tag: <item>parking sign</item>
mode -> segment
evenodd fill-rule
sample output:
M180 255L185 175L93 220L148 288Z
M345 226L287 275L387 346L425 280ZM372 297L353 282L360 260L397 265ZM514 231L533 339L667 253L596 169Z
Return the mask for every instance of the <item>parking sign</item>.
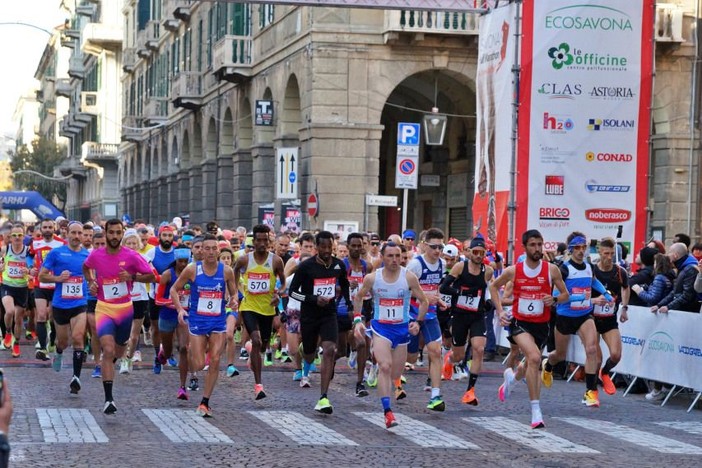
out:
M418 162L420 131L420 124L416 123L404 123L400 122L398 125L397 148L396 179L395 187L399 189L416 189L418 182Z

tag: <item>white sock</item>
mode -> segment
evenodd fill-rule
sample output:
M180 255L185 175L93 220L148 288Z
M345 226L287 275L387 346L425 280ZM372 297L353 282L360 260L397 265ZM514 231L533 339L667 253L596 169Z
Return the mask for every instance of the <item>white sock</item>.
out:
M440 388L432 388L431 391L431 398L439 397L440 395Z
M532 400L531 402L530 400L532 415L532 423L542 422L543 420L542 414L540 408L539 400Z

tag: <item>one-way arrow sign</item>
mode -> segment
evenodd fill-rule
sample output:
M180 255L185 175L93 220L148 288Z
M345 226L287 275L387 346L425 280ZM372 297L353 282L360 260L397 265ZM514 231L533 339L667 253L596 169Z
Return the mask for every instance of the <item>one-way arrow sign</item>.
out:
M278 169L276 172L277 179L276 184L276 199L297 199L299 174L297 173L296 162L298 158L298 147L290 147L288 148L276 148L276 161L278 165Z

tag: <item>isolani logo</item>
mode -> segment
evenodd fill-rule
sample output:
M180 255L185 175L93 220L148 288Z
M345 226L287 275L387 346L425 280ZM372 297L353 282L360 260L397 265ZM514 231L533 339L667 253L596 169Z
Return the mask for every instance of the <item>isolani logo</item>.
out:
M572 30L578 30L594 32L609 31L619 32L622 31L633 31L632 23L629 17L625 12L606 6L596 5L580 4L559 8L551 11L546 14L545 21L545 29Z
M539 209L539 220L570 220L570 210L567 208L559 208L543 207Z
M593 208L585 211L586 220L601 223L618 223L628 221L631 219L631 211L627 210L612 208Z
M623 56L617 56L584 50L577 48L572 48L570 44L564 42L556 46L548 49L547 54L551 61L551 65L555 70L568 69L590 71L627 71L628 67L628 58Z
M606 131L610 130L614 131L623 130L631 130L635 128L635 120L613 119L606 119L590 118L588 121L587 129L591 131Z
M545 175L545 195L564 195L564 175Z
M623 163L628 163L633 161L633 155L624 153L608 153L602 152L598 153L592 152L587 152L585 156L587 161L591 162L596 161L600 162Z
M624 193L629 192L631 187L627 185L609 185L599 184L594 180L588 180L585 184L586 192L593 193L599 193L603 192L608 193Z

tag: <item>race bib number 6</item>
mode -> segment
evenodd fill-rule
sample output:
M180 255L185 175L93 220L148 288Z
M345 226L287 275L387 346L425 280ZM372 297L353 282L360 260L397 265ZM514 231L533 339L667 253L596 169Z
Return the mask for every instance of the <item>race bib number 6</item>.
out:
M524 316L539 316L543 314L544 310L544 304L541 298L534 295L523 295L519 298L518 313Z
M334 298L336 294L335 288L336 284L336 278L321 278L319 279L314 279L313 289L313 293L315 296L319 296L330 299Z

